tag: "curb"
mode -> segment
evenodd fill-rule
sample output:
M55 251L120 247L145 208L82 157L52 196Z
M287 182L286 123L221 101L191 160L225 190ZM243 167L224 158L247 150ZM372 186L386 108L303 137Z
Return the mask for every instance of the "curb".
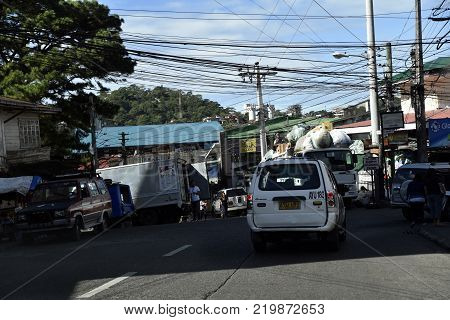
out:
M440 237L432 233L431 233L423 228L420 228L418 231L419 234L428 239L434 242L440 246L448 251L450 251L450 239Z

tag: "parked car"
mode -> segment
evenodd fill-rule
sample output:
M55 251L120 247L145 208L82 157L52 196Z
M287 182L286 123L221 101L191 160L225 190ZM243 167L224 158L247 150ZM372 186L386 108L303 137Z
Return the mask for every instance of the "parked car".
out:
M229 215L241 215L246 213L247 209L247 193L244 188L230 188L226 189L219 190L214 199L213 204L213 210L215 215L219 215L223 218ZM225 207L223 204L223 199L227 199L227 204Z
M31 195L30 200L26 208L19 211L16 216L16 227L22 234L23 241L31 240L35 234L40 233L59 232L63 232L69 235L74 240L79 240L81 230L95 228L100 231L104 230L107 226L108 221L111 215L111 199L107 188L103 180L99 178L94 178L74 176L66 176L45 183L39 184Z
M266 161L259 164L253 176L248 202L247 220L251 230L251 241L256 252L265 250L267 242L284 237L294 237L303 235L307 233L316 235L332 249L337 250L341 241L346 240L346 213L342 196L338 191L337 182L333 174L321 160L309 160L302 158L281 158L273 160Z
M443 209L444 207L442 219L444 220L448 219L449 209L450 202L448 200L450 196L450 163L414 163L401 166L396 172L392 183L391 206L395 208L401 208L405 219L410 220L411 218L410 208L407 202L407 188L410 181L412 181L412 176L416 174L421 174L425 176L430 169L435 169L439 175L443 178L447 192L444 200Z

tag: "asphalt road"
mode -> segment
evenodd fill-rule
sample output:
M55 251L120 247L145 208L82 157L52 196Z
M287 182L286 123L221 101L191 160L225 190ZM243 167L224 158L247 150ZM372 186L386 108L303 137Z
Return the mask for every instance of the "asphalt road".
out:
M445 299L450 298L450 256L434 244L416 234L410 232L399 211L390 209L376 210L354 209L348 212L348 238L339 252L329 252L316 241L285 242L271 245L265 254L255 254L252 249L245 217L167 225L162 225L113 229L97 238L94 233L85 233L81 241L77 243L55 238L43 239L31 245L0 243L0 297L11 299Z

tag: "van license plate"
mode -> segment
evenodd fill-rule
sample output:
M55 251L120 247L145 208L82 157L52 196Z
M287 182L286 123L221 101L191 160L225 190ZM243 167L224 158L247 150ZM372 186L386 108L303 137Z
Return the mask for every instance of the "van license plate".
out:
M300 209L300 201L283 201L279 202L279 210L291 210Z

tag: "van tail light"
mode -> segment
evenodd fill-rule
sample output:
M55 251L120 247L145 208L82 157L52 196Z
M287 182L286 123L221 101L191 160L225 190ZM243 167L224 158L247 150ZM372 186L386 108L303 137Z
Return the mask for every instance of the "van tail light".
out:
M334 192L328 192L327 195L327 201L328 207L336 207L336 203L335 196Z
M252 194L248 194L247 197L247 207L248 209L252 209L253 205L253 196Z

